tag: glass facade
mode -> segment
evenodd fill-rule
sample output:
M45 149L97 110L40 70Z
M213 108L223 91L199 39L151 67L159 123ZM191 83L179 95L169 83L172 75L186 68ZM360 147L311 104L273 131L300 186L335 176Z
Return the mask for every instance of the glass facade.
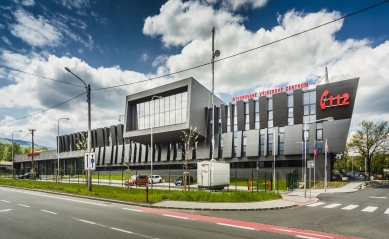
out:
M186 122L187 110L187 92L183 92L160 99L154 99L153 101L143 102L136 105L136 120L135 129L138 130L147 129L153 127L159 127L177 124L184 123Z
M303 114L304 114L303 118L303 122L308 122L317 120L316 119L316 91L311 91L309 92L304 92L303 95Z

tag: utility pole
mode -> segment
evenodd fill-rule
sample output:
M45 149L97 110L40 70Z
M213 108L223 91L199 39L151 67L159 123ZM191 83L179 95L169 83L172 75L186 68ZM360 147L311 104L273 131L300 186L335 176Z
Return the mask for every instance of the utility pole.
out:
M215 27L213 27L212 32L212 130L211 128L212 134L211 144L212 159L214 159L214 143L215 145L214 138L214 126L216 122L215 116L216 114L214 110L215 109L214 104L214 58L220 56L220 51L218 50L215 51L214 48L214 43Z
M30 132L31 130L32 138L32 151L31 166L31 175L30 179L35 180L34 165L34 131L37 131L34 129L29 129Z

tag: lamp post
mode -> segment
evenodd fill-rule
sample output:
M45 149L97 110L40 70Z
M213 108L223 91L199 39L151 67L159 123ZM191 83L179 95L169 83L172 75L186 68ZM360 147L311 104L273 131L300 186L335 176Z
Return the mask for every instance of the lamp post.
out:
M58 182L59 180L58 181L60 166L59 149L59 123L61 119L64 119L69 120L69 118L60 118L58 121L58 128L57 143L57 156L58 164L57 171L58 169L57 177Z
M12 157L11 162L12 160L12 175L14 175L14 166L13 161L14 163L13 148L13 142L14 144L13 140L13 136L14 132L22 132L22 130L16 130L12 132Z
M275 139L276 135L275 134L276 132L274 127L273 130L273 183L274 193L276 189L276 182L275 184L276 180L276 174L275 157L276 154L275 149L276 142ZM277 129L277 132L278 134L282 134L282 132L279 132Z
M212 150L212 158L210 159L214 159L214 130L215 120L216 122L214 115L215 117L214 106L214 61L215 57L221 56L220 55L220 51L218 50L215 51L214 48L214 41L215 27L213 27L212 32L212 130L212 137L211 141L212 147L211 152Z
M65 67L65 70L69 72L82 82L85 86L85 88L87 92L88 112L88 133L87 152L90 152L91 150L91 104L90 106L91 100L91 93L90 95L91 90L90 85L87 86L85 82L71 71L68 67ZM91 173L89 169L88 172L88 190L91 191L92 191L92 186Z
M151 152L150 156L151 168L151 176L150 174L151 180L151 188L153 188L153 177L152 179L153 173L153 136L152 131L155 119L153 120L152 121L150 125L151 135L151 141L150 148ZM154 99L154 98L161 99L163 98L160 96L154 96L156 95L152 96L151 101L155 100ZM154 116L156 115L154 114L153 114Z
M304 123L304 158L304 198L306 198L306 166L307 168L306 162L307 164L306 155L306 143L307 139L306 132L306 125L312 123L326 121L332 121L335 119L332 117L329 117L325 118L313 121L305 122ZM324 167L326 167L326 171L325 178L326 180L327 170L327 166ZM325 158L325 164L327 164L327 160ZM326 182L325 183L326 185Z

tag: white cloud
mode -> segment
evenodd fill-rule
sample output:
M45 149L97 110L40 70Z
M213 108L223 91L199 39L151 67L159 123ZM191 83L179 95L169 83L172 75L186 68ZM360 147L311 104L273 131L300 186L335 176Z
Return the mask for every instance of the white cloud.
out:
M157 75L145 75L137 72L121 70L118 66L107 68L102 67L94 68L77 58L58 57L45 53L30 53L22 55L0 49L0 60L5 65L34 74L79 85L84 85L79 80L65 70L65 66L69 67L73 72L91 86L92 90L91 97L92 101L92 128L103 127L119 123L118 116L124 114L124 99L126 95L146 90L166 83L170 80L162 79L137 83ZM41 114L20 121L3 123L15 117L13 111L18 110L22 111L19 115L26 115L43 110L58 104L84 92L84 88L67 85L25 74L18 72L11 71L1 73L13 82L7 86L0 88L0 94L3 98L0 102L0 109L4 109L3 116L8 117L7 120L2 119L0 123L0 137L9 137L13 129L17 127L27 131L29 127L37 129L37 143L54 147L58 119L62 117L69 117L71 121L61 122L61 133L66 134L86 130L87 126L86 122L87 110L86 95L81 96L65 104ZM127 86L104 90L93 90L99 88L126 84L133 83Z
M75 8L77 9L81 9L85 7L89 7L90 5L90 1L88 0L56 0L57 3L63 5L63 6L68 8L69 9Z
M242 22L243 18L240 16L236 16L226 11L221 10L217 11L214 10L206 4L201 2L189 1L184 3L179 0L170 0L160 8L160 14L152 17L147 17L143 29L143 33L152 37L161 36L162 42L167 46L179 46L184 45L196 39L207 39L210 35L212 26L219 27L225 25L231 25Z
M8 38L4 36L3 35L2 39L6 44L11 45L12 45L12 44Z
M6 27L4 25L0 23L0 29L4 29Z
M29 13L21 9L18 9L13 13L16 19L17 23L10 26L11 33L15 36L20 38L32 46L38 47L51 46L56 46L61 44L61 40L63 36L49 21L40 16L36 18Z
M141 56L141 61L147 61L148 60L148 56L147 53L143 53Z
M233 10L235 11L239 9L244 7L257 8L263 7L268 1L269 0L206 0L208 3L213 4L220 2L222 8Z
M157 56L153 62L152 65L154 67L161 66L159 65L165 64L168 58L168 56L166 55L159 55L161 56Z
M34 0L23 0L21 3L25 6L34 6L35 4Z

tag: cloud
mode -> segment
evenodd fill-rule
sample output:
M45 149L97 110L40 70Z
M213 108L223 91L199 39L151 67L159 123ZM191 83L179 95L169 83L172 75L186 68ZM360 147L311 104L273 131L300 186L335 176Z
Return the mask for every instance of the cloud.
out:
M148 56L147 53L143 53L141 56L141 61L147 61L148 60Z
M291 10L277 18L279 24L271 29L260 29L253 31L246 29L242 20L230 21L221 21L216 25L215 48L221 51L221 56L214 60L224 60L215 63L215 90L218 95L238 95L244 92L255 92L287 84L292 84L307 81L315 81L323 76L325 67L329 67L330 81L336 81L359 77L360 80L352 124L352 129L365 118L372 121L389 120L389 115L387 107L389 100L386 96L386 89L389 89L388 71L389 59L389 40L373 48L371 39L349 39L342 41L337 39L336 34L342 29L344 19L314 30L265 47L250 51L249 50L306 30L341 17L341 13L336 11L331 12L324 10L312 13L307 13ZM158 58L153 62L153 66L159 66L157 71L172 73L210 62L212 24L196 24L199 8L202 12L214 12L208 19L206 13L202 19L208 22L215 22L219 14L223 13L232 15L224 10L215 13L211 6L193 2L170 1L161 7L160 14L146 19L143 30L145 34L152 36L161 35L161 42L165 45L183 45L181 52L167 57L162 65ZM173 75L176 80L192 76L210 89L212 76L211 65ZM187 34L180 32L189 28ZM243 55L238 53L249 51ZM236 57L228 58L236 54Z
M12 45L12 44L7 37L3 36L2 39L6 44L11 45Z
M235 11L245 7L248 8L259 8L264 6L268 1L269 0L207 0L205 1L209 3L214 5L220 2L222 8Z
M16 23L10 25L11 33L15 36L20 38L24 41L30 45L35 47L54 46L61 44L61 40L63 36L49 21L45 19L41 16L35 17L29 13L21 9L18 9L13 13L16 19Z
M90 1L88 0L56 0L57 3L60 4L69 9L75 8L77 9L81 9L85 7L89 7L90 5Z
M34 6L35 4L34 0L23 0L21 3L25 6Z
M154 67L161 66L159 65L165 64L168 58L168 56L166 55L159 55L161 56L157 56L153 62L152 65Z
M4 29L6 27L4 25L0 23L0 29Z
M212 26L219 27L225 25L231 25L242 22L243 18L240 16L236 16L226 11L221 10L219 11L213 10L210 6L205 3L200 2L190 1L184 3L179 0L170 0L160 8L160 14L152 17L147 17L143 29L143 34L154 37L161 36L162 41L166 47L173 46L182 46L194 40L205 39L209 38Z

